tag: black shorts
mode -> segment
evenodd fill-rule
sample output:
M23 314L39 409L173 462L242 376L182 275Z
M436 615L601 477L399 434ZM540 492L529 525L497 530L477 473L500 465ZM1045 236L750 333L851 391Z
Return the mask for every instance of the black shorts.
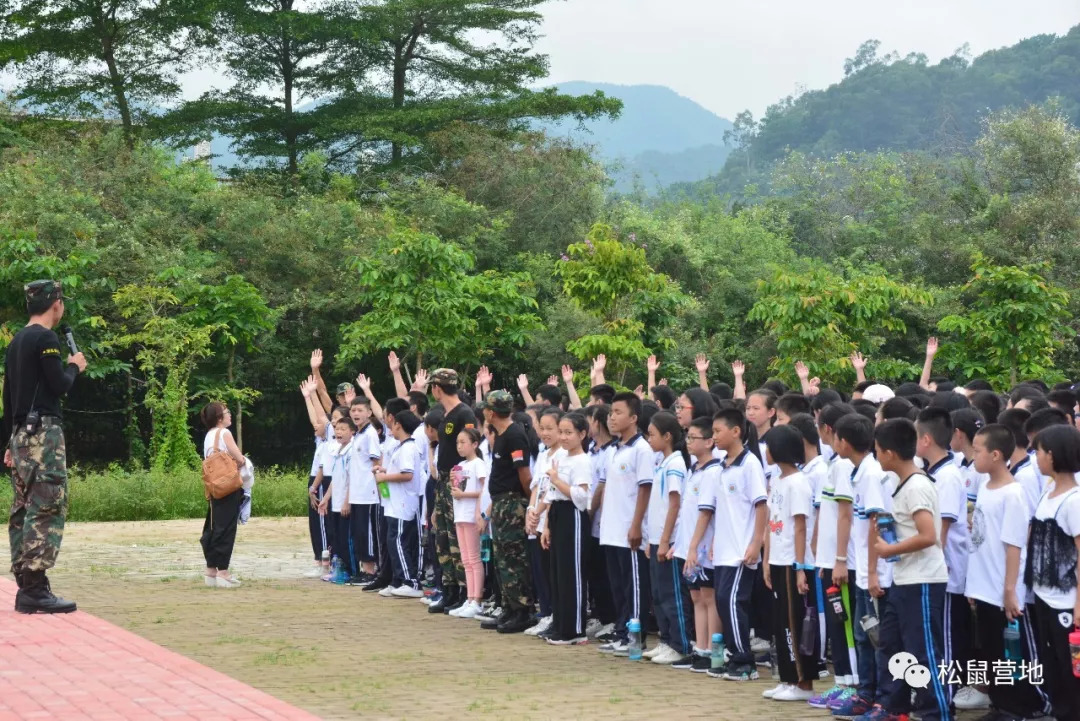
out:
M714 583L715 573L713 568L702 568L694 578L688 580L688 587L692 590L699 590L703 588L714 589Z

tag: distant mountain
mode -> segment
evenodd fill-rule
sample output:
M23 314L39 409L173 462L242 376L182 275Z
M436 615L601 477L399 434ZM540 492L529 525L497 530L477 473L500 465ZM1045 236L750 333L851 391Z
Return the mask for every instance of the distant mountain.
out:
M667 87L652 85L621 85L576 81L556 85L560 92L573 95L590 94L598 90L623 101L623 111L618 119L592 121L581 124L571 120L539 124L550 134L594 145L601 158L609 164L618 190L631 190L636 177L650 191L672 183L698 180L719 172L729 152L723 143L723 133L733 127L730 122Z

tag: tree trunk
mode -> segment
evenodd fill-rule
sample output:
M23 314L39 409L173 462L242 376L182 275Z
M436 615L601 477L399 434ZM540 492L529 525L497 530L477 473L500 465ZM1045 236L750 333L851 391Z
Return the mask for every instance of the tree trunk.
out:
M404 105L406 72L407 62L404 55L404 43L400 42L395 45L392 98L394 110L400 110ZM395 165L402 159L403 151L401 144L396 139L392 144L392 161Z
M238 399L237 410L237 446L239 451L243 454L242 417L243 411L242 401Z
M126 94L126 87L125 80L118 68L113 42L114 38L99 7L94 14L93 21L101 39L101 58L107 66L111 90L119 112L125 141L129 149L133 149L135 140L133 124L130 107Z

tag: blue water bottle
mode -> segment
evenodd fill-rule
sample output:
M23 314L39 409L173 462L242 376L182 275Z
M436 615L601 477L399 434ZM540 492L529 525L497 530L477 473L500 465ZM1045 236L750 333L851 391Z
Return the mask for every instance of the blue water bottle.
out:
M710 666L713 671L719 671L723 670L725 666L724 655L724 642L722 633L715 633L711 636L710 659Z
M335 584L344 585L347 579L342 561L339 557L335 555L332 560L331 564L332 574L332 579Z
M490 527L490 523L486 515L482 513L481 516L486 522L485 529L480 538L480 555L482 563L489 563L491 559L492 539L489 531Z
M641 625L639 619L630 619L627 625L629 638L628 645L628 660L635 661L641 660L643 651L642 647L641 630Z
M1021 642L1019 625L1017 620L1012 620L1007 623L1003 633L1004 649L1005 659L1010 662L1013 668L1013 676L1020 679L1021 673L1021 665L1023 661L1023 652Z
M895 544L899 541L896 531L895 522L891 516L878 516L877 523L878 532L881 538L891 545ZM899 559L899 555L894 555L884 559L890 563L896 563Z

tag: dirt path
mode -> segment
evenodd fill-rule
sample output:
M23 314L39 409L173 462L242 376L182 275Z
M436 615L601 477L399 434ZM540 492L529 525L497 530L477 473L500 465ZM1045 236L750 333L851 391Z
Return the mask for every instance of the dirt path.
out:
M780 704L762 700L759 693L776 682L738 684L601 655L594 645L559 649L522 635L507 637L480 629L475 622L430 615L419 601L382 599L358 590L301 578L310 565L305 519L256 519L240 529L233 569L245 584L235 591L207 589L201 580L200 521L69 524L53 585L58 594L77 600L81 608L325 718L572 718L603 719L648 718L796 719L829 717L802 704Z

